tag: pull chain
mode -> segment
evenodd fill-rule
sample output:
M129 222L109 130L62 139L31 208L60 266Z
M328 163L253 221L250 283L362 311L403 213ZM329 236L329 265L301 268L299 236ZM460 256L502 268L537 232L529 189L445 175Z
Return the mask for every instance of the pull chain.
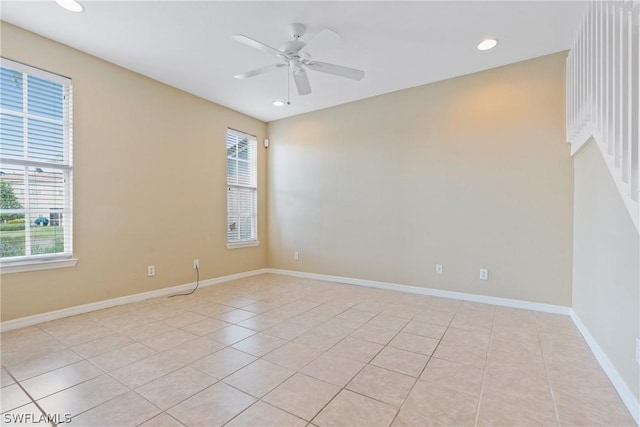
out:
M289 70L287 70L287 105L290 105L290 81L291 71Z

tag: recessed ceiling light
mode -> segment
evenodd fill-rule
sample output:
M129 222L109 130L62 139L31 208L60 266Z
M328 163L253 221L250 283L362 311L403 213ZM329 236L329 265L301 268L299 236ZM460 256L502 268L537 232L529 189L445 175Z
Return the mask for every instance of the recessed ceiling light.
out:
M81 12L85 9L84 8L80 3L75 0L55 0L56 3L60 6L67 10L74 12Z
M495 39L487 39L478 44L477 49L483 51L489 50L495 47L498 43L499 42Z
M275 100L271 103L275 106L278 107L284 106L285 104L285 102L281 100Z

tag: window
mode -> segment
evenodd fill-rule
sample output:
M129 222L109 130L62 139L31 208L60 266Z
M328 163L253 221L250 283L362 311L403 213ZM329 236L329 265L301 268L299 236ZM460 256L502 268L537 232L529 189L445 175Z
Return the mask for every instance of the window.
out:
M20 264L70 259L72 254L72 165L71 152L72 129L71 122L72 88L70 79L1 58L0 65L0 258L4 273L5 267ZM48 268L66 265L50 265Z
M227 162L227 239L228 247L251 245L257 245L257 142L255 137L228 128L226 140Z

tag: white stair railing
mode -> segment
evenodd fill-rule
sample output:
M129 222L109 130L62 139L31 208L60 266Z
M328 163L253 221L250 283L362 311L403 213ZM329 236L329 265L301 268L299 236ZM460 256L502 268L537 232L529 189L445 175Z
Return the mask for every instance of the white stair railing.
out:
M567 60L567 141L572 145L572 156L592 137L600 149L636 227L640 233L639 193L640 189L639 168L640 154L639 150L640 130L640 0L627 0L605 1L596 0L590 4Z

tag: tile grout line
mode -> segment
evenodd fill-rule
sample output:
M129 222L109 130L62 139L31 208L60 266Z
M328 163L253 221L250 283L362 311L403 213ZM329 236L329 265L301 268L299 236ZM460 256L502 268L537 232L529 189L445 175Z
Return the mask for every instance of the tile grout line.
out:
M478 397L478 401L476 411L474 426L478 426L480 411L487 373L487 369L489 358L489 353L491 349L491 345L493 341L495 319L496 309L494 308L492 320L491 329L489 336L489 342L487 346L487 350L485 356L485 360L480 390L480 393Z
M357 374L353 376L351 380L342 388L345 389L354 378L358 375L393 341L415 317L415 315L413 315L400 330L398 330L394 336L370 359ZM392 425L409 395L413 389L419 377L418 375L413 383L406 396L396 410L394 415L389 424L389 426ZM367 396L352 390L346 389L349 391L374 400L381 402L381 401L370 396ZM383 312L381 312L369 320L372 320L380 315ZM392 407L394 406L386 402L382 402ZM427 365L430 359L430 357L427 361Z
M554 409L554 414L556 418L556 422L558 426L561 426L559 413L558 409L555 395L552 384L547 361L540 336L540 332L537 318L534 313L534 319L536 330L536 335L540 349L547 379L548 388L551 395L553 405Z
M301 369L302 369L314 361L318 358L327 353L330 349L334 347L344 340L346 336L340 340L330 347L322 352L322 353L311 361L306 364L300 369L295 371L281 382L277 385L265 393L262 397L258 397L256 401L251 405L233 417L224 424L226 424L247 410L252 406L259 401L268 404L286 412L303 420L308 423L311 423L314 418L341 392L344 387L339 390L314 416L311 420L308 421L277 406L272 405L267 402L262 400L264 396L265 396L277 388L292 377L297 373L300 373ZM275 364L282 367L282 366L274 362L269 362L268 360L264 360L263 357L267 355L281 347L286 344L281 344L283 345L277 347L261 356L256 358L256 360L244 366L248 366L254 363L258 360L263 360L267 362ZM304 333L306 333L327 322L331 320L341 314L349 310L351 308L347 308L331 318L324 321L316 325L307 331ZM290 318L290 319L296 317L300 315L308 312L319 306L324 305L321 303L317 305ZM255 397L244 391L232 385L225 382L221 379L220 381L229 386L243 393L248 394L253 397ZM362 367L352 378L356 376L364 367ZM327 382L311 376L310 377L320 381ZM292 340L285 340L287 343L292 342L296 339ZM243 366L234 372L236 372L244 368ZM290 320L285 318L282 323L285 321ZM233 374L230 374L224 378L226 378ZM291 368L284 367L283 368L289 369ZM256 357L255 354L251 356ZM251 338L249 337L244 339Z
M105 375L109 376L131 390L128 386L120 381L116 378L110 375L110 373L96 365L92 361L83 358L82 360L52 369L39 375L28 378L27 380L51 373L85 361L92 364L102 371L102 373L98 375L68 386L51 393L43 396L36 400L25 389L12 375L6 366L5 369L28 396L32 400L35 405L43 411L43 410L38 403L38 400L46 399L58 393L63 392L72 388L89 382L90 381ZM106 401L75 415L76 416L100 405L100 404L108 402Z
M448 324L446 325L445 330L442 335L432 353L427 362L416 379L416 380L410 389L395 415L390 425L394 423L397 417L404 406L408 398L413 391L420 378L426 370L430 363L436 351L450 327L458 313L462 305L461 301L457 307L455 312Z
M358 362L363 363L363 365L351 378L346 384L342 386L338 392L324 405L320 409L308 423L312 423L323 410L345 389L351 392L354 392L346 388L349 383L364 370L371 360L372 360L387 346L385 345L366 363L355 360ZM332 349L345 340L346 338L352 336L349 334L324 351L321 355L316 358L316 359L328 353ZM365 324L369 322L380 315L383 311L380 311L367 321ZM312 361L305 365L302 369L308 365L314 361ZM399 330L394 336L394 337L401 332ZM394 339L392 338L388 341L390 342ZM341 314L348 310L348 309L340 313ZM364 396L370 398L372 397L366 396ZM360 395L360 393L355 393Z
M47 420L52 427L57 427L57 424L50 420L48 415L40 405L22 385L5 366L5 369L10 377L14 380L14 382L27 396L36 407L40 410L41 414L45 416ZM28 404L26 404L10 410L11 411L19 408Z
M354 359L350 359L358 362L363 363L363 367L358 370L345 385L341 387L338 391L326 404L322 406L316 414L307 422L312 423L315 418L345 389L351 392L373 400L377 401L386 405L393 406L385 402L381 401L372 397L368 396L362 394L349 389L347 389L347 385L369 365L370 361L374 359L388 344L383 345L379 344L383 347L371 358L369 362L365 363ZM274 390L290 378L297 373L308 376L310 377L328 384L335 385L321 379L303 373L300 371L307 366L312 363L317 359L328 353L331 349L335 347L345 340L346 338L351 337L352 332L341 339L318 355L318 356L306 364L290 376L267 393L267 394ZM337 314L331 318L324 321L315 326L308 331L307 332L311 331L317 327L334 319L341 314L345 312L354 307L355 306L350 306L350 307ZM360 326L361 327L369 322L383 313L384 312L380 311ZM396 334L388 341L391 342L404 328L405 326L396 332ZM276 406L277 408L282 410L288 413L291 413L281 408ZM399 410L399 408L396 412L396 416ZM407 325L408 324L411 320L407 321ZM354 331L359 329L359 327L354 330ZM263 402L268 404L268 402L264 401ZM372 341L362 340L365 341L370 342ZM338 357L344 357L342 356L335 356ZM262 398L258 399L262 401ZM288 342L292 342L292 340ZM276 349L272 350L275 351Z
M265 401L261 398L257 398L256 401L228 420L223 423L222 426L226 426L227 425L247 411L254 406L260 402L261 403L265 404L282 411L288 414L297 418L307 424L311 423L310 422L292 413L270 403ZM238 389L237 390L242 391Z

